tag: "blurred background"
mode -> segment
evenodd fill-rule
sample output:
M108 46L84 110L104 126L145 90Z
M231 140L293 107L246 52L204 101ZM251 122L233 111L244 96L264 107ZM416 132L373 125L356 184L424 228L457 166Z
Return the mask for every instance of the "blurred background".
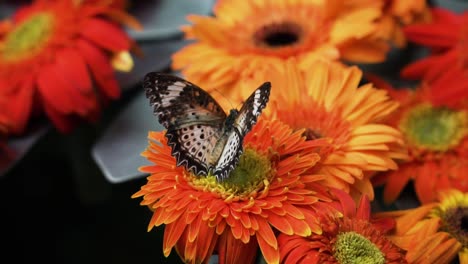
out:
M148 163L139 155L146 147L148 131L160 129L142 92L140 83L143 76L149 71L169 71L170 55L187 43L183 38L179 27L186 23L185 16L190 13L209 14L214 1L161 0L157 1L135 1L129 12L140 20L145 28L143 32L130 32L145 53L145 58L135 59L135 69L129 74L119 73L118 78L123 90L121 98L104 110L101 120L95 124L83 123L70 134L60 134L44 122L38 121L24 137L11 139L8 143L14 153L9 161L0 165L0 189L1 239L5 246L0 250L3 259L13 259L12 263L21 263L43 261L53 263L182 263L174 251L167 259L162 254L162 228L147 233L147 225L151 217L149 209L139 205L141 199L130 198L147 180L138 171L138 167ZM8 16L17 8L28 1L0 1L0 19ZM401 57L397 55L394 60L390 59L385 65L373 65L374 70L392 75L392 63L401 63ZM454 10L466 7L466 1L431 1ZM412 207L411 200L405 200L399 207Z

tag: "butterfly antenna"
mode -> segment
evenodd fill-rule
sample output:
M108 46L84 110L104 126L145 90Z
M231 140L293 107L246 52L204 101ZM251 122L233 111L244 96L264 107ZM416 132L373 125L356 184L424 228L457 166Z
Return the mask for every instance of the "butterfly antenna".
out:
M228 102L232 110L233 108L234 110L234 105L232 103L232 98L229 98L222 93L222 92L215 88L213 88L212 91L218 93L224 100Z

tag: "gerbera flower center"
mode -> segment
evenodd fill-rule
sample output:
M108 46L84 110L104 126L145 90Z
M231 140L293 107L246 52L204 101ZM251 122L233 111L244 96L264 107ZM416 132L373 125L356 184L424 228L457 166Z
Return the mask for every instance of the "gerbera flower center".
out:
M302 30L300 26L294 23L288 22L283 22L281 23L274 23L269 25L265 25L254 33L254 43L259 46L274 48L285 46L289 46L293 45L297 43L301 40Z
M215 192L226 198L234 196L243 197L247 198L268 183L272 173L272 168L270 160L267 156L259 154L254 149L246 148L241 156L238 164L234 170L230 174L228 178L220 182L217 181L215 176L211 175L211 174L206 177L193 177L193 181L194 187L203 190L208 190L211 192Z
M384 254L380 250L380 249L365 237L355 232L349 232L340 233L337 237L335 244L334 257L338 260L340 264L353 264L357 263L370 264L383 264L386 262Z
M308 128L307 127L303 134L306 138L306 140L312 140L322 138L322 136L318 131Z
M53 30L53 17L47 13L39 13L24 21L14 30L8 34L1 50L1 57L6 61L16 61L33 56L39 52L50 37Z
M441 230L449 233L466 248L468 245L468 207L453 207L455 208L450 208L446 210L440 215L442 220L442 225Z
M422 104L410 110L400 124L400 129L402 130L410 144L423 150L440 151L446 151L458 145L463 138L468 134L467 113L460 111L456 111L443 107L433 107L428 104Z

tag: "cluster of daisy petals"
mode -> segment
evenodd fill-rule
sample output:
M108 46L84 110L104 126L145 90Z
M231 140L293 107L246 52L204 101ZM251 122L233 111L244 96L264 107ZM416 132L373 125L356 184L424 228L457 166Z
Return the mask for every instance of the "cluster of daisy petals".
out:
M244 151L238 164L227 180L218 182L214 176L200 177L176 165L163 131L149 133L149 147L141 154L153 164L139 168L148 175L147 182L132 198L142 197L141 204L154 211L147 230L164 225L163 253L168 257L173 248L185 263L208 263L215 254L219 263L258 263L260 257L268 263L449 263L458 257L459 263L468 263L467 246L468 192L468 118L466 81L459 81L467 76L466 44L468 39L466 14L457 14L438 8L430 8L425 1L365 1L277 0L239 1L217 0L211 16L189 15L190 24L183 28L186 38L193 41L173 55L172 70L180 70L186 79L209 91L225 109L241 104L264 80L272 83L272 89L268 105L243 142ZM404 48L409 41L430 48L431 55L402 69L402 77L421 80L415 89L397 89L379 78L348 64L384 62L390 49ZM383 201L391 205L411 182L414 187L417 201L422 205L418 208L380 213L373 212L370 203L376 200L375 187L383 185Z
M97 121L102 110L110 101L120 97L120 88L115 77L115 70L129 71L134 65L129 52L134 45L133 41L124 30L122 26L129 26L136 29L140 28L139 22L124 10L124 1L92 0L35 0L18 8L12 16L0 22L0 110L0 135L21 135L27 132L28 128L35 118L45 117L61 132L69 132L79 120Z

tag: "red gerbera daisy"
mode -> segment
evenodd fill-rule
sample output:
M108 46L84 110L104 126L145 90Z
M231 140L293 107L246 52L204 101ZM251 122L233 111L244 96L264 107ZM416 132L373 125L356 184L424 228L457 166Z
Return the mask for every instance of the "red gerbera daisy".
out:
M431 49L432 54L405 67L401 73L404 78L415 79L422 79L427 82L433 87L431 97L434 104L438 105L452 103L463 97L468 101L468 57L467 53L468 47L468 10L461 14L457 14L450 11L439 8L432 8L433 22L425 24L418 24L407 26L404 30L407 38L411 41ZM447 92L447 87L450 87L450 92Z
M96 120L101 110L101 103L119 97L120 92L112 66L112 58L116 56L131 64L132 59L128 60L128 51L133 43L117 22L135 25L135 20L121 10L110 7L111 1L91 3L70 0L58 1L37 0L30 5L20 8L9 21L4 22L0 28L0 92L9 98L2 108L7 110L14 120L13 133L21 133L33 114L45 112L48 117L60 131L69 131L72 127L72 121L78 117L91 121ZM119 60L120 66L123 60Z
M401 163L398 170L391 172L383 172L373 179L375 184L385 183L384 192L384 199L386 203L390 203L397 199L401 192L407 184L413 181L417 197L421 203L427 203L435 201L437 192L443 189L454 188L464 192L468 191L468 180L466 176L468 169L468 105L459 103L461 101L452 100L458 107L450 107L446 105L436 105L432 100L432 88L425 84L415 89L395 89L375 77L369 76L379 87L386 88L389 92L401 105L398 111L388 120L389 124L402 132L409 154L409 159ZM445 92L449 93L450 89L446 87Z
M365 195L361 197L358 207L351 197L343 191L333 190L332 192L335 196L336 201L335 206L342 215L340 216L323 214L320 223L324 232L317 234L313 234L308 237L291 236L284 234L280 234L278 238L282 263L325 263L330 264L337 263L406 263L404 252L386 237L386 233L394 228L395 222L390 218L384 218L377 220L372 219L369 199Z

